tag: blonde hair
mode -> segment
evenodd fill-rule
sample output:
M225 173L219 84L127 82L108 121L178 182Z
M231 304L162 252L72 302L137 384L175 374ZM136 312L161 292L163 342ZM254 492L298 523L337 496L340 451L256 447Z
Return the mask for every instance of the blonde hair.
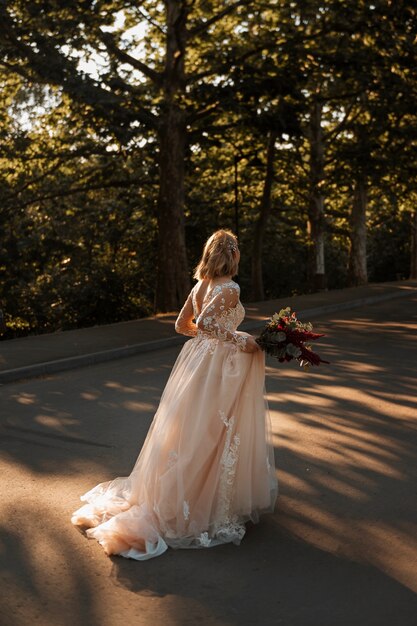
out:
M237 238L231 231L222 229L215 232L211 236L206 242L200 261L195 269L194 278L198 280L205 279L212 279L218 277L229 276L233 276L237 274L239 259Z

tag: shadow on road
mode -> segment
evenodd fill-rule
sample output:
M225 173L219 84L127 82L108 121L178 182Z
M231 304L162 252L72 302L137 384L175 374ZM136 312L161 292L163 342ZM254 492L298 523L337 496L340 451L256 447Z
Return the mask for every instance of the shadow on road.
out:
M332 361L331 365L304 373L292 367L282 371L272 365L267 377L270 409L274 412L281 493L276 514L279 524L289 532L314 546L359 562L371 564L417 592L417 514L416 499L417 471L415 463L417 448L417 398L415 392L415 382L417 375L417 301L415 297L393 312L393 305L367 309L368 317L357 315L353 320L342 316L317 328L318 332L326 332L327 338L320 343L321 352ZM390 316L389 323L383 319L385 310Z
M53 522L50 509L41 507L26 507L23 503L2 511L5 522L0 527L0 573L1 585L0 608L0 622L2 626L27 626L34 623L44 626L74 626L101 623L98 610L99 602L95 585L95 578L90 575L86 566L87 558L79 559L75 558L76 550L75 541L69 541Z
M275 517L266 517L259 525L249 528L247 535L239 548L232 546L217 547L209 550L173 551L145 564L114 558L113 575L116 584L138 595L148 595L160 597L174 596L175 602L172 608L172 624L209 624L208 615L213 619L212 623L239 626L253 625L314 626L378 626L392 624L411 626L415 623L416 598L413 593L375 568L363 564L359 564L315 548L291 536L278 525L279 511Z
M108 376L109 365L105 364L92 368L86 368L62 375L9 385L0 389L1 405L0 428L0 448L3 458L37 473L45 474L62 472L66 475L79 472L80 464L88 460L100 471L111 477L116 473L129 473L136 459L158 404L162 390L171 368L171 361L175 359L175 350L165 352L168 362L158 372L156 380L154 367L136 367L136 359L125 359L112 365L113 372ZM127 377L131 380L130 384L126 382Z

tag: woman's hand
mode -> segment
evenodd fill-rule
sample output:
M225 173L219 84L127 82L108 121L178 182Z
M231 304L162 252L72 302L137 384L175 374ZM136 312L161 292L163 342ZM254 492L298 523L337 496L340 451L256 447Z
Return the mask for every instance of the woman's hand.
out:
M260 347L257 343L254 337L250 335L247 335L246 340L245 350L244 351L249 353L253 353L258 351L262 349Z

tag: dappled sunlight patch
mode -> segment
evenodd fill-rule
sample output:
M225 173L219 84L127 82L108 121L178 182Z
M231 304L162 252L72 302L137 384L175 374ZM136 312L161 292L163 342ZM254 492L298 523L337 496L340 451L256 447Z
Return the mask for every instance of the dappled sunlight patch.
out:
M49 415L39 414L34 417L34 422L46 427L55 429L61 431L65 431L65 426L71 426L78 423L77 419L70 417L59 417L55 415Z
M415 331L417 325L416 323L398 322L388 320L382 324L380 321L369 319L354 318L349 320L336 320L332 323L336 325L341 325L345 324L352 328L354 327L358 328L362 328L368 332L371 329L375 329L383 334L389 332L399 331L402 333L407 330Z
M416 526L396 519L389 523L384 522L370 515L360 517L344 516L343 511L337 514L324 508L323 499L314 503L303 501L291 495L283 495L280 501L278 511L275 517L279 525L285 528L292 534L322 550L360 562L372 565L417 593L417 583L415 573L415 560L413 556L417 553Z
M358 425L346 418L323 436L322 431L298 422L298 417L293 415L281 422L275 439L278 450L278 476L282 496L278 499L276 516L280 524L292 534L318 548L343 557L371 564L410 588L416 590L415 559L417 553L416 524L406 520L411 511L403 495L409 491L410 475L407 457L412 464L412 452L405 437L399 439L390 435L392 431L385 428L380 432L366 430L367 418L363 420L364 430L358 430ZM383 525L379 517L388 518Z
M103 386L111 392L120 392L120 394L124 394L135 395L139 396L145 393L155 393L158 398L159 398L162 391L161 387L153 384L149 384L147 379L145 384L143 379L137 379L142 383L135 386L128 386L119 381L107 381L103 383Z
M125 393L137 393L138 389L135 387L130 387L125 385L120 382L114 381L106 381L103 386L109 389L113 389Z
M310 461L314 464L322 463L325 458L329 468L329 473L343 472L345 481L358 480L366 484L366 480L363 476L363 468L366 467L368 472L373 474L400 480L405 478L404 472L397 468L395 464L401 460L404 454L403 444L378 433L358 430L346 417L334 418L335 421L329 423L328 418L308 416L302 413L297 413L293 411L290 418L284 415L279 417L279 425L274 432L274 444L278 449L285 450L295 455L301 467L305 461ZM305 436L300 436L299 432L302 427ZM329 432L323 436L323 429ZM327 482L325 476L322 481Z
M412 396L402 396L411 405L401 404L401 415L398 417L398 397L388 393L375 393L371 390L365 390L353 385L349 386L333 384L330 386L317 383L312 386L306 387L302 391L290 388L284 392L268 392L267 399L271 403L294 405L300 405L308 407L316 407L316 421L320 424L323 412L327 412L326 420L339 421L346 420L346 416L359 416L363 414L364 410L369 409L367 420L387 417L397 420L413 420L416 413L417 403ZM343 403L342 418L336 408L339 403ZM335 409L331 414L328 409ZM362 377L361 384L365 382Z
M277 364L277 367L269 366L266 367L266 384L268 387L268 380L275 380L282 381L283 385L286 380L297 382L301 385L308 387L317 380L331 383L334 379L335 375L330 366L319 366L321 367L314 370L312 368L308 369L302 368L289 364ZM330 352L325 352L328 357Z
M364 502L369 501L370 497L367 490L374 488L376 483L374 480L367 476L366 478L354 469L350 474L350 480L347 484L347 472L343 471L340 472L340 477L335 476L334 472L330 473L325 473L322 471L315 472L316 481L321 485L321 487L345 498L353 499L357 502L361 501ZM356 480L359 484L359 486L353 484L353 480Z
M51 494L49 489L41 488L39 481L46 476L47 480L51 479L50 485L56 485L57 493L61 499L68 500L71 483L66 483L64 491L62 489L62 478L76 477L77 481L74 488L74 500L78 501L80 493L80 484L85 485L87 491L88 484L97 484L97 476L104 481L109 471L109 479L113 477L101 458L96 455L90 457L76 458L63 457L58 464L52 464L46 459L40 460L37 464L30 467L12 454L2 451L2 458L0 464L0 470L4 477L6 472L14 475L13 495L18 501L21 497L27 500L32 498L38 502L44 498L49 499ZM0 518L1 516L1 505L0 503ZM4 501L3 506L8 504Z
M167 363L160 363L156 366L150 366L150 365L142 367L136 367L132 370L135 375L156 374L160 371L163 370L167 369L171 370L173 363L169 362Z
M156 407L155 406L154 404L148 402L130 401L124 401L126 402L122 402L122 407L130 411L139 412L143 411L145 412L154 411Z
M417 552L416 526L411 524L404 524L401 520L395 521L390 525L379 520L375 520L372 524L361 524L358 531L364 539L364 551L368 559L382 571L394 578L410 589L417 593L416 564L414 556ZM390 550L387 550L387 542L390 546Z
M401 403L402 404L407 403L411 405L417 413L417 394L408 395L410 394L401 393L397 391L395 394L395 404ZM371 395L377 398L384 400L393 401L393 396L391 392L386 392L383 390L375 390L367 392ZM416 387L416 382L414 378L413 382L410 378L410 386L414 381L414 387ZM417 427L417 423L413 420L414 425Z
M306 392L286 393L280 394L280 399L276 397L274 399L271 395L271 401L282 402L289 402L293 404L299 404L305 406L310 406L317 407L317 413L319 416L321 408L328 407L333 407L337 404L337 400L325 393L321 392L319 388L315 388L304 391ZM320 395L319 399L316 397Z
M293 489L299 493L308 494L312 495L317 493L317 488L310 483L309 481L304 479L300 476L296 476L282 469L278 473L278 477L280 481L283 481L283 483L290 484L292 489Z
M287 494L281 496L281 500L278 511L278 517L280 522L293 533L303 538L307 539L314 544L324 548L320 543L332 543L336 542L336 548L339 548L339 537L344 537L344 527L347 523L336 515L322 507L308 501L301 501L297 497Z
M96 453L88 458L73 458L66 462L65 470L65 474L71 477L75 477L77 482L72 487L74 494L74 501L78 502L80 494L84 493L85 491L101 481L110 480L114 478L114 473L105 457L103 460ZM71 487L68 484L68 489Z
M342 455L345 461L350 463L351 471L347 470L346 473L346 478L351 478L359 476L360 480L364 480L363 475L363 471L361 471L361 463L366 464L366 468L367 474L374 473L376 479L379 475L393 478L400 481L406 478L406 474L403 472L397 469L390 464L393 460L393 455L386 453L387 460L378 459L369 449L361 451L355 450L346 445L343 449Z
M331 319L327 322L328 325L337 326L339 325L344 327L349 328L355 325L366 325L374 323L374 319L370 317L361 317L357 315L353 318L345 318L339 317Z
M11 397L16 400L16 402L22 405L31 405L35 404L38 400L36 394L29 393L25 392L21 392L18 394L13 394Z
M306 374L299 366L297 367L293 364L283 364L277 363L275 367L273 366L266 366L266 375L271 377L280 379L284 376L287 378L297 378L300 376L304 377Z
M410 515L410 506L404 497L412 488L410 467L414 467L415 455L411 438L417 425L414 370L405 363L400 370L389 361L377 360L371 351L368 359L362 350L360 337L349 345L349 358L314 374L270 368L270 392L267 399L273 407L274 443L277 449L278 478L281 494L278 500L276 516L278 523L292 534L318 548L346 558L368 563L415 590L415 557L417 550L415 524L407 520ZM328 379L320 378L325 373Z
M393 441L387 442L385 438L372 433L365 433L359 434L355 429L341 426L338 433L330 443L324 445L325 448L333 450L337 447L337 451L346 458L350 458L354 460L356 464L360 461L367 463L371 455L374 460L380 459L384 460L387 464L398 461L401 457L403 448L400 444Z
M362 361L361 362L355 361L343 361L343 368L352 372L356 374L369 373L373 373L377 374L385 371L385 367L379 365L375 365L368 362Z
M85 400L89 401L93 401L98 399L101 395L101 393L97 391L92 392L90 391L80 392L80 397Z
M325 384L332 384L334 379L334 375L325 373L323 368L320 372L318 371L311 372L311 370L307 373L308 379L304 379L302 383L307 386L309 382L311 384L317 381L319 381Z
M374 397L369 393L357 387L356 388L341 386L334 386L326 392L326 388L322 388L318 386L318 390L323 392L330 393L339 400L344 400L352 405L357 405L362 413L365 408L369 408L374 414L389 417L393 419L403 419L407 417L415 418L415 408L404 406L401 407L401 418L396 415L398 412L398 403L396 400L396 396L392 396L392 402L382 398L379 399Z
M277 430L278 431L272 431L271 434L271 442L272 444L275 448L279 448L283 435Z

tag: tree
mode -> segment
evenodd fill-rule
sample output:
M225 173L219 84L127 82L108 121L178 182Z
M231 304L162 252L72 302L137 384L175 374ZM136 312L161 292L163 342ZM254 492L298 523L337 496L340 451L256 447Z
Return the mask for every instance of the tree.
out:
M236 0L230 3L169 0L163 3L104 0L78 2L0 0L0 66L4 75L0 128L2 159L0 163L1 294L12 317L23 311L26 328L42 330L126 319L146 313L155 296L159 310L178 309L189 286L188 258L194 265L209 232L221 226L238 227L243 252L239 280L244 298L274 297L324 287L340 287L347 283L347 265L353 285L365 281L368 268L372 279L405 274L410 259L409 228L413 204L416 160L414 14L409 2L356 3L312 0L256 3ZM380 249L401 250L390 266L381 262ZM311 252L307 280L307 252Z
M83 2L70 6L38 1L29 4L17 1L0 3L0 46L3 56L2 64L21 74L57 87L79 105L83 105L89 120L102 133L102 124L120 140L127 144L139 128L158 141L159 187L157 205L159 243L156 306L159 310L177 309L189 288L184 226L184 161L189 129L208 114L213 114L217 104L208 104L198 99L202 84L215 78L219 65L218 59L205 53L201 59L202 71L197 71L199 61L190 53L190 68L187 67L187 54L193 42L205 40L206 48L220 50L213 34L217 25L249 3L243 0L237 0L225 7L217 1L204 8L183 0L165 0L163 13L159 4L112 1ZM147 64L135 54L139 38L128 36L130 27L145 24L148 30L148 49L152 48L152 56ZM102 66L96 79L83 71L78 61L80 57L85 59L93 53L102 58ZM226 72L230 59L225 55L220 63ZM125 28L116 26L121 15L125 18Z

